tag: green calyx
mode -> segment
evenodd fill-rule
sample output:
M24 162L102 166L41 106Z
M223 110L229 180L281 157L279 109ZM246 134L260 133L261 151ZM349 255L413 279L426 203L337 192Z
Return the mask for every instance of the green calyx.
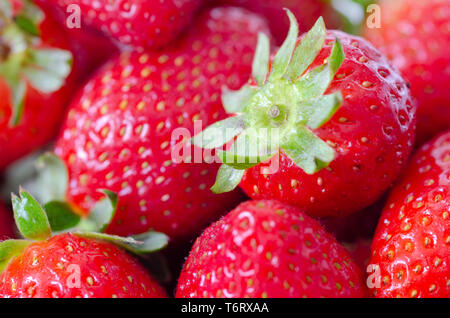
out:
M30 1L26 1L22 10L18 14L13 14L9 1L2 1L0 8L0 75L6 82L11 89L13 111L11 116L10 125L17 125L20 121L23 111L24 101L26 94L27 84L39 91L45 94L54 92L60 89L64 83L71 70L72 58L72 54L65 50L50 48L40 48L40 33L39 26L44 18L44 13Z
M267 36L260 34L254 58L252 75L257 85L246 84L238 91L223 90L222 99L224 107L228 113L234 116L215 123L193 138L192 143L200 147L209 149L222 147L229 141L236 137L235 141L228 151L217 150L217 154L223 163L212 190L215 194L230 191L239 184L246 170L268 160L281 151L308 174L312 174L325 167L335 158L335 152L328 144L315 135L312 130L321 127L333 116L343 102L343 98L340 92L324 95L345 58L341 42L336 38L332 51L325 64L309 69L323 47L326 37L326 29L323 19L319 18L313 28L306 34L298 45L298 24L293 14L286 9L291 24L289 32L286 39L274 57L271 67L269 66L270 46Z
M136 255L143 256L158 251L167 246L169 238L165 234L153 231L127 237L123 237L104 233L115 216L118 200L117 194L108 190L100 190L106 196L95 205L87 218L82 218L77 214L71 205L61 200L62 193L54 192L45 194L49 200L43 206L28 192L21 188L18 196L12 193L12 204L17 228L25 239L19 240L9 240L0 242L0 272L6 267L12 257L22 254L23 249L34 241L49 239L52 235L69 232L82 237L106 241L116 245ZM64 165L55 155L46 154L38 161L41 169L52 171L56 179L53 185L61 183L61 180L67 180L67 172Z

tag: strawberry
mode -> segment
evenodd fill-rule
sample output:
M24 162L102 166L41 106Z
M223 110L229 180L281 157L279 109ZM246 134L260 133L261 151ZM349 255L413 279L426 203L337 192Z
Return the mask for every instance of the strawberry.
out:
M2 203L0 206L0 241L10 238L14 237L13 221L9 211L8 210Z
M328 2L329 1L317 0L266 0L262 1L258 0L219 0L219 3L229 5L240 6L266 17L267 21L274 21L270 25L271 31L278 45L284 41L285 36L289 29L289 19L287 19L283 8L287 8L293 12L299 22L299 28L301 32L305 32L311 28L319 17L323 16L329 27L336 28L340 25L339 17ZM211 0L215 3L216 3L216 0Z
M216 8L204 12L198 19L196 25L176 46L159 53L149 53L138 50L123 54L110 62L93 78L89 81L71 106L68 117L56 145L55 152L67 165L69 182L67 192L68 201L83 211L88 211L99 197L98 189L103 187L119 194L119 205L116 217L107 232L124 235L142 232L152 228L167 234L172 238L193 235L207 224L237 204L241 197L239 192L216 196L209 190L218 168L218 164L176 162L172 155L172 148L178 140L172 140L172 130L179 127L192 132L194 119L209 124L226 116L220 100L221 86L225 84L237 89L247 80L251 69L251 61L259 30L267 32L266 24L262 19L241 9L233 8Z
M450 129L450 94L448 88L450 84L450 57L447 53L450 49L450 30L448 22L450 18L450 2L446 0L404 0L392 1L386 0L380 2L381 10L381 28L367 29L365 33L369 40L373 42L399 69L406 80L410 83L412 96L418 101L418 115L417 142L420 144L442 131Z
M26 297L33 298L119 298L157 298L166 297L166 293L135 259L112 244L83 238L69 233L55 236L45 241L31 244L23 251L21 255L14 258L0 276L0 298L22 298ZM72 273L70 269L74 265L81 269L80 287L72 288L67 284Z
M257 297L283 298L288 297L363 297L365 293L363 276L344 248L314 220L298 209L276 201L248 201L240 205L220 220L209 227L196 241L180 275L176 296L180 298L213 297L230 297L234 298Z
M195 13L204 0L166 0L162 1L144 0L122 0L118 1L102 0L97 1L85 0L52 0L47 1L60 8L63 12L67 12L67 7L75 5L79 7L83 22L87 25L101 31L124 44L129 45L148 48L160 48L170 43L183 30L188 26L193 18Z
M450 176L450 131L447 131L423 146L413 157L402 178L391 193L378 225L372 245L372 254L370 263L379 267L379 271L381 283L374 291L377 297L450 297Z
M68 100L73 90L76 76L71 70L72 54L68 51L69 43L66 37L51 16L47 15L30 2L15 2L23 5L17 10L13 11L8 2L2 1L0 8L1 23L0 28L0 148L3 154L0 158L0 171L13 161L27 154L48 142L56 133L63 117L65 104Z
M131 238L113 237L105 234L82 232L68 232L51 236L52 226L60 228L67 220L67 215L61 216L61 209L52 212L51 205L46 205L45 209L27 192L21 189L19 197L13 195L14 214L19 230L26 239L18 240L8 240L0 243L0 298L109 298L113 297L130 298L158 298L167 297L165 290L146 271L137 259L119 247L130 248L139 247L143 242L138 242Z
M206 148L220 148L230 138L222 138L224 130L229 132L229 137L237 136L233 146L226 151L219 150L218 154L224 164L220 168L216 183L212 189L217 193L225 192L239 185L252 199L276 199L301 208L309 215L319 217L345 215L358 211L375 202L394 181L405 164L414 143L415 116L416 108L411 101L408 87L395 68L369 43L361 38L338 31L326 31L323 19L319 19L314 27L302 38L297 41L298 27L292 13L288 12L291 20L291 28L285 41L268 66L269 56L268 40L261 37L254 62L253 83L245 85L238 91L232 91L224 94L225 107L232 116L209 127L193 139L194 144Z

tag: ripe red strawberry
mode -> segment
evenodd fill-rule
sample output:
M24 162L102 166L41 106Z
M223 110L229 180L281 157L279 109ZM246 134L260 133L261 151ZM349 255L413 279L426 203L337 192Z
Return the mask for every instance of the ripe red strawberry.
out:
M6 6L10 2L2 2L0 9L2 16L2 27L0 31L0 148L2 152L0 159L0 170L4 169L7 165L48 142L56 133L64 113L64 107L72 93L76 76L71 70L71 53L67 51L69 47L68 39L51 16L45 14L30 2L26 2L26 8L23 2L16 2L22 4L22 9L14 13ZM31 18L26 15L31 12L35 14Z
M278 44L282 43L289 28L289 22L283 9L287 8L293 12L299 22L299 28L301 32L305 32L309 30L320 16L324 17L328 27L336 28L340 25L339 16L332 8L328 1L318 0L266 0L262 1L258 0L219 0L219 3L230 5L241 6L256 13L263 15L269 21L271 21L270 25L271 31ZM214 4L217 1L212 0Z
M51 0L50 2L55 5L65 12L70 5L77 5L80 9L82 22L103 32L126 45L140 46L148 48L159 48L171 42L182 31L190 24L193 17L203 0L166 0L162 1L144 0L122 0L118 1L102 0L95 1L89 0Z
M132 251L146 252L151 250L151 240L138 242L131 238L124 238L97 233L87 232L68 232L51 237L53 228L64 229L72 222L66 213L62 218L62 205L58 204L58 209L54 210L55 204L43 207L30 195L21 188L20 197L13 195L12 200L16 222L21 233L25 239L17 240L7 240L0 243L0 298L109 298L113 297L128 298L154 298L167 297L166 292L146 271L136 258L127 253L124 249Z
M12 238L16 235L14 235L13 224L13 220L11 214L6 207L1 204L0 207L0 241L10 238Z
M216 196L208 189L213 183L218 168L218 164L194 163L176 163L171 153L177 140L171 141L173 129L182 127L193 133L193 120L201 120L207 125L225 116L220 98L221 87L226 84L234 88L240 87L248 78L251 68L251 63L258 31L268 32L265 22L257 16L238 8L216 8L203 12L191 32L174 47L159 53L147 53L139 51L124 53L117 59L112 61L88 83L71 107L55 151L67 164L69 173L68 200L83 210L87 212L101 195L97 189L106 188L119 194L119 205L117 214L107 232L124 235L142 232L152 228L165 233L173 238L194 234L207 224L237 204L241 197L239 192Z
M253 75L258 85L250 84L224 96L225 107L233 117L209 127L194 139L195 144L206 148L220 146L224 143L205 143L222 131L216 127L229 127L237 138L231 150L218 153L224 164L220 170L213 190L218 193L227 191L238 185L253 199L276 199L301 208L311 216L343 216L363 209L376 201L396 178L405 164L414 143L415 116L416 108L411 102L408 88L401 76L373 46L364 39L337 31L326 32L322 18L302 40L297 40L297 25L291 13L291 29L285 42L268 68L269 53L266 40L260 40L254 64Z
M185 297L259 297L279 298L288 297L363 297L365 293L363 276L344 248L314 220L298 209L276 201L246 201L210 227L196 240L179 279L176 296L180 298Z
M11 260L8 265L0 275L0 298L125 298L160 298L167 297L166 293L135 259L111 243L102 242L77 236L69 233L55 236L45 241L34 243L26 247L22 253ZM80 285L76 288L70 287L69 282L76 284L76 274L78 269L80 274L79 279Z
M406 0L392 1L386 0L380 2L381 10L381 28L371 29L366 29L366 35L400 70L406 80L410 83L412 96L418 101L418 128L417 133L418 145L440 132L450 128L450 95L448 87L450 86L450 57L447 53L450 49L450 29L448 21L450 20L450 2L446 0Z
M370 263L379 266L381 278L381 285L374 291L377 297L450 297L450 147L450 131L447 131L423 146L413 157L401 180L391 193L380 221L372 245L372 255Z

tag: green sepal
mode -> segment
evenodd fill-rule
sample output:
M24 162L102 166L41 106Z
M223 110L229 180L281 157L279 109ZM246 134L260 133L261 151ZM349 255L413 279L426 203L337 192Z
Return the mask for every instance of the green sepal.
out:
M305 35L300 43L295 50L290 64L286 73L287 78L293 81L303 74L307 69L314 61L321 50L325 41L326 37L326 29L324 21L321 16L316 22L312 29Z
M12 203L15 221L18 228L23 237L34 240L45 240L51 236L51 227L44 208L27 192L20 187L19 196L12 194Z
M68 173L66 165L60 158L51 152L47 152L38 158L36 165L38 172L37 185L38 183L36 195L41 202L58 201L66 201L66 196L68 184Z
M15 17L15 21L19 28L33 36L38 36L40 35L40 31L38 26L31 19L25 15L21 14L20 14Z
M34 88L43 93L51 93L60 89L64 85L66 77L71 73L72 59L72 54L67 51L59 49L29 49L30 62L26 67L22 69L22 73Z
M247 84L242 87L241 89L234 91L224 88L222 90L222 103L224 108L228 114L232 114L241 113L246 105L251 99L256 92L256 88L253 87Z
M51 228L53 232L59 232L74 228L81 222L81 216L77 215L68 203L59 201L50 201L43 206L46 212Z
M307 73L296 82L294 82L301 94L302 100L309 100L317 98L322 95L323 95L330 85L337 71L345 59L345 55L340 41L336 37L336 41L326 64L319 66Z
M25 3L25 4L22 9L19 13L19 15L24 17L36 26L36 29L43 22L45 18L45 14L41 9L41 8L33 3L33 1L27 0L23 2Z
M306 124L309 128L316 129L320 127L330 120L342 104L343 100L342 94L339 92L327 95L324 95L313 101L304 103L302 105L299 109L299 122Z
M278 150L279 142L277 138L271 138L271 136L262 132L270 133L271 130L246 129L243 133L241 133L228 151L217 151L217 154L221 161L225 164L239 170L248 169L271 158Z
M245 172L244 170L238 170L228 165L222 164L218 171L215 183L211 188L211 191L217 194L228 192L234 190L239 184Z
M285 9L289 18L290 22L290 26L286 40L285 40L275 56L272 63L272 67L270 75L269 80L279 79L285 74L287 70L295 48L298 37L299 31L299 26L297 21L293 13L289 10Z
M327 64L329 65L331 72L331 80L332 80L337 72L344 61L346 57L345 54L341 41L336 37L335 39L335 43L334 44Z
M13 127L19 124L22 117L23 112L25 103L25 99L27 88L25 81L21 80L19 80L12 82L8 81L11 91L12 95L12 112L10 120L9 125Z
M304 126L299 126L293 129L285 135L280 148L287 156L307 174L313 174L326 166L334 159L335 155L334 149L332 148L325 142Z
M82 220L79 226L80 229L88 231L93 231L102 233L106 231L107 228L112 221L116 213L117 209L118 202L118 198L117 194L111 191L107 190L101 190L99 191L105 194L105 198L97 202L92 209L89 214L87 218Z
M262 33L258 33L258 40L255 55L253 62L252 69L252 75L259 87L264 84L266 78L269 71L270 49L270 41L266 34Z
M201 132L192 138L192 143L197 146L206 149L212 149L221 147L231 140L243 131L245 127L244 121L242 116L234 116L217 122L211 125Z
M32 243L32 241L26 240L6 240L1 242L0 243L0 273L6 268L12 258L16 256L20 255L25 248Z
M83 237L88 238L101 240L109 242L122 248L134 254L143 254L150 253L158 251L167 246L169 240L168 236L162 233L153 231L150 231L145 233L134 236L128 237L124 237L102 233L90 232L74 232L73 234Z

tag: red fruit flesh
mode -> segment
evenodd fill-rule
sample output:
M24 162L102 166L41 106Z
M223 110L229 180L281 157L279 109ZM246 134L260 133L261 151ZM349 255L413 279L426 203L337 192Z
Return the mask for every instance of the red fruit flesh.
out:
M203 0L170 0L158 1L124 0L113 1L107 0L51 0L51 2L65 12L69 5L76 5L80 8L83 22L96 29L127 45L149 48L153 49L161 47L168 44L191 23L195 13L201 4Z
M193 163L174 163L170 149L176 144L171 139L172 131L179 126L185 128L193 135L193 120L201 120L204 127L226 116L220 98L222 85L237 89L249 79L254 49L259 31L268 32L265 22L257 16L240 9L232 8L216 8L203 13L190 33L174 47L161 53L145 53L138 51L123 54L117 59L112 61L88 83L71 107L67 120L57 144L55 151L68 165L70 180L68 192L69 200L87 212L101 196L97 189L106 188L119 194L119 205L117 214L107 232L124 235L143 232L151 228L164 232L173 238L195 234L211 221L233 207L241 200L241 193L236 192L220 195L213 194L209 188L213 185L219 164Z
M277 173L264 175L260 171L269 164L258 165L246 171L240 186L252 199L276 199L301 208L310 215L319 217L332 216L343 216L363 209L376 201L394 181L404 166L414 143L414 132L416 120L416 109L410 100L409 89L399 74L373 46L363 39L337 31L330 31L327 37L326 44L311 67L322 65L330 52L336 36L342 43L346 58L327 92L341 91L344 98L343 104L334 116L322 127L314 130L315 134L335 149L336 157L329 166L312 175L307 174L282 152L279 157Z
M247 201L205 230L195 243L180 276L176 296L181 298L212 297L267 297L271 298L288 297L362 297L366 294L362 275L344 248L314 220L295 208L275 201Z
M405 78L411 84L411 91L418 104L418 129L417 133L418 145L440 132L450 128L450 67L450 28L449 24L450 18L450 2L446 0L402 0L392 1L386 0L380 2L382 27L366 30L366 36L398 67Z
M0 241L13 238L15 237L14 232L14 225L13 227L14 221L12 215L8 209L1 204L0 205Z
M2 156L0 156L0 170L2 170L11 163L29 153L46 144L58 131L64 115L65 107L75 88L75 84L77 75L73 71L66 80L65 84L62 88L55 92L50 94L46 94L39 92L28 84L24 105L23 114L21 120L18 125L14 126L9 125L12 113L12 102L10 89L5 80L0 77L0 148L2 151ZM41 42L40 47L47 47L69 50L70 45L66 35L61 29L54 19L48 13L40 26L41 34ZM78 65L74 65L75 70Z
M24 250L22 255L13 258L5 269L0 275L0 297L5 298L109 298L113 297L124 298L160 298L167 297L166 293L135 259L128 254L112 244L83 238L70 234L62 234L45 241L31 244Z
M439 136L432 141L424 145L413 157L402 179L392 192L381 217L372 245L372 251L371 264L380 265L381 285L375 291L377 297L439 297L448 298L450 294L450 158L450 131Z

